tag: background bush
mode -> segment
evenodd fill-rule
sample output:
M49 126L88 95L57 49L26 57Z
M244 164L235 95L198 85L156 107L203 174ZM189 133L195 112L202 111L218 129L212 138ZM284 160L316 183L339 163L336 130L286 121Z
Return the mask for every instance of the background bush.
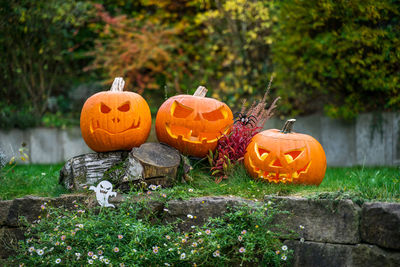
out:
M48 100L50 96L64 94L72 80L77 81L82 71L80 65L82 65L79 46L84 42L85 33L79 34L79 30L86 24L90 15L90 5L84 1L64 0L39 1L19 0L11 0L0 3L0 49L2 55L0 65L0 77L2 84L0 95L2 100L9 104L16 104L20 107L24 105L31 109L39 117L43 115L48 107Z
M355 117L358 113L368 111L399 110L400 100L400 1L392 0L360 0L350 1L342 0L334 1L330 0L312 1L289 0L280 2L277 9L278 22L274 28L274 42L272 46L272 56L277 74L276 84L279 88L278 93L282 96L283 102L282 111L287 113L304 114L324 110L329 116L349 119Z
M32 124L52 125L57 126L70 124L56 121L66 113L76 125L83 100L96 91L88 89L107 90L114 76L125 76L128 89L142 93L149 101L153 114L165 98L178 93L191 93L201 84L210 90L209 95L227 102L235 111L244 97L249 100L260 99L272 73L276 76L271 96L282 95L282 101L277 113L295 115L322 112L332 117L349 119L361 112L399 110L400 104L399 81L400 63L400 0L335 1L331 0L312 1L289 0L285 1L269 0L184 0L180 1L166 0L96 0L92 2L73 0L32 1L22 0L13 0L0 4L0 50L2 54L0 65L0 80L3 85L0 92L2 114L6 114L10 108L19 107L32 113ZM0 127L15 127L13 120L0 116ZM61 116L43 115L58 112Z

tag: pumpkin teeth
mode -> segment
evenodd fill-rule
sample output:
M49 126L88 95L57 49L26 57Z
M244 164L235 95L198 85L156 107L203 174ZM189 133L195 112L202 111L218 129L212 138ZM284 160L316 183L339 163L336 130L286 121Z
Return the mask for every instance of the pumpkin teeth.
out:
M102 128L100 128L100 124L98 120L95 123L93 119L90 125L90 130L92 134L97 130L106 132L107 133L110 135L113 135L123 133L129 130L139 128L141 120L139 116L139 118L136 124L135 122L137 121L135 120L134 119L130 127L122 131L115 133L113 133L109 131Z
M216 136L215 138L209 139L203 136L207 134L208 133L198 132L194 132L194 131L182 126L172 125L168 123L166 123L165 128L169 136L175 139L180 140L187 141L193 143L202 144L213 143L217 142L220 137ZM227 128L221 135L221 136L225 135L229 132L229 128Z
M195 137L199 139L200 139L199 134L198 132L193 132L191 129L190 134L191 137Z
M311 161L309 162L302 168L296 171L295 174L297 175L296 179L301 173L307 173L308 170L310 165L311 165Z
M298 179L301 173L307 173L308 169L311 164L311 161L308 163L302 168L292 173L287 174L276 172L270 172L262 170L255 166L250 158L249 159L249 163L250 165L257 174L258 178L269 181L270 182L278 183L280 182L285 183L289 183L293 181L293 179Z

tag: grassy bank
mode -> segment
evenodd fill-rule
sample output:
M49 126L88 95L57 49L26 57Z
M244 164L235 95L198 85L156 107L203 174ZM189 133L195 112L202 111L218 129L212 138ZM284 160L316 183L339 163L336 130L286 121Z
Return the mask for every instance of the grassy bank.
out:
M0 170L0 200L12 199L28 195L47 196L58 196L69 192L58 184L59 171L62 167L62 164L48 165L33 165L19 165L11 167L7 165L4 169Z
M311 186L276 184L270 184L253 180L247 174L244 168L240 166L235 169L228 179L224 180L219 184L215 183L213 177L209 176L206 166L197 166L190 174L191 179L186 183L179 182L172 188L162 189L169 197L184 198L189 196L189 189L193 189L195 194L191 193L190 196L219 195L232 195L255 199L261 199L266 195L291 195L318 198L331 198L335 199L350 198L357 201L372 200L394 202L400 202L400 167L370 167L328 168L324 179L320 186ZM69 192L58 184L59 171L63 165L20 165L11 170L3 169L0 179L0 199L5 200L27 195L50 196L56 196Z

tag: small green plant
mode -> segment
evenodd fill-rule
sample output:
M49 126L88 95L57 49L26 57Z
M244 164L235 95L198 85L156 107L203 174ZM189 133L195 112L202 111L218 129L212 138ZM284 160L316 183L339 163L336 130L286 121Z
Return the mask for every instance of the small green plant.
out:
M21 241L18 255L11 261L28 266L53 266L58 264L64 266L81 266L91 264L97 266L107 264L114 266L223 266L230 264L255 263L270 266L281 266L285 263L292 253L287 247L282 245L278 234L270 230L272 218L278 211L269 203L252 206L245 205L233 208L220 218L209 219L207 223L200 227L192 225L190 232L179 231L176 227L180 221L169 224L164 223L162 214L153 214L147 207L146 202L137 202L133 203L129 200L131 196L116 209L87 208L76 202L72 210L67 210L51 207L51 203L45 203L41 206L43 213L39 219L33 224L27 224L26 241ZM159 194L161 198L167 199L165 195L157 191L152 191L152 196ZM197 214L188 214L186 220L190 222Z
M17 156L21 161L29 161L29 157L27 153L26 143L22 143L21 147L18 150L18 155L12 156L9 161L7 160L5 155L3 154L1 150L0 151L0 178L3 177L10 172L12 172L17 164L16 160Z

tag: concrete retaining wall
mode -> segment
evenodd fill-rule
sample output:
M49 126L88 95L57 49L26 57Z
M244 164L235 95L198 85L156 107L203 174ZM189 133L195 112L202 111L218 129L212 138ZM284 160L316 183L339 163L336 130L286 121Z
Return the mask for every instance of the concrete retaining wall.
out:
M377 113L360 114L357 119L351 122L345 122L340 120L336 120L319 115L314 115L296 118L297 120L294 126L294 131L311 135L319 141L325 150L328 166L353 166L357 165L376 166L396 166L400 165L400 113ZM281 129L285 121L275 118L273 118L266 123L266 128L274 128Z
M289 266L322 266L326 267L349 266L375 267L388 266L400 266L400 203L366 203L360 206L349 200L338 201L330 200L312 200L303 198L287 197L272 197L266 196L265 201L270 201L281 210L285 210L290 213L276 218L275 222L283 225L286 230L298 233L298 238L283 241L289 248L294 250L294 258ZM8 257L13 252L18 239L23 239L23 229L19 228L18 217L23 216L31 222L37 219L41 211L40 205L51 200L53 205L69 208L73 206L73 201L84 202L88 196L80 195L67 195L59 198L26 197L7 201L0 201L0 260ZM228 206L236 206L251 201L235 197L201 197L188 200L172 200L165 204L154 200L148 203L154 213L164 218L165 223L181 218L183 222L177 226L182 230L189 231L192 224L201 225L210 217L218 217L227 212ZM116 198L111 198L111 202L117 206L125 199L120 194ZM193 219L187 220L187 213L197 216ZM167 215L162 208L168 206ZM88 203L95 203L92 198Z
M356 165L377 166L391 166L400 165L400 113L389 113L375 114L370 113L361 115L352 122L346 122L335 120L319 115L314 115L303 117L298 117L294 128L294 132L309 134L316 138L324 147L327 158L328 166L352 166ZM12 130L7 132L0 130L0 147L9 158L18 153L22 143L27 143L28 153L31 163L55 163L64 162L74 156L86 153L92 152L86 145L81 136L80 129L77 127L64 130L59 129L39 128L28 130ZM282 128L284 121L277 118L273 118L267 122L265 128ZM156 141L153 128L148 140Z

